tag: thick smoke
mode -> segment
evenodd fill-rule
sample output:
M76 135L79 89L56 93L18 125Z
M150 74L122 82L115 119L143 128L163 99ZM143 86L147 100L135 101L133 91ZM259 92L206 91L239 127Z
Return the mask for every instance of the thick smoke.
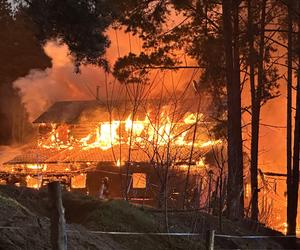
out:
M40 114L49 106L55 102L61 100L81 100L92 99L95 94L96 85L100 85L104 78L102 70L92 66L86 66L82 67L82 74L75 74L72 58L67 54L69 54L67 46L58 44L54 42L48 42L44 48L45 52L52 60L52 67L48 68L44 71L32 69L28 75L15 81L14 86L20 89L23 101L29 114L31 120L35 119Z

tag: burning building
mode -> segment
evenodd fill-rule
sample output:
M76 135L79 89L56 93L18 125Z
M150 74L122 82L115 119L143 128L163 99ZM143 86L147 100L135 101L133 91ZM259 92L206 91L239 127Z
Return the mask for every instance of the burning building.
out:
M258 198L259 212L259 219L260 223L264 224L271 228L281 232L285 234L287 233L287 227L286 219L287 203L286 201L287 197L287 188L286 184L287 182L285 173L269 172L264 172L259 168L258 182L259 192ZM250 176L247 176L244 180L245 200L245 204L247 208L245 211L245 215L248 217L250 215L251 207L251 187ZM300 236L300 227L296 227L296 234ZM299 209L298 210L297 223L299 226L300 222ZM300 197L298 197L298 203L300 203Z
M91 195L98 195L101 181L108 176L110 194L112 198L128 197L134 200L140 200L153 202L165 190L167 181L170 199L176 202L182 192L188 171L190 184L189 189L199 186L199 181L202 173L206 173L211 146L219 144L220 141L210 139L208 131L209 122L205 121L204 115L192 105L166 105L156 100L147 100L138 104L128 101L114 101L104 103L98 100L88 101L63 101L55 103L34 121L38 131L38 138L33 142L27 145L23 153L6 162L2 167L1 176L7 183L18 183L29 187L38 188L53 180L61 180L68 189L76 189L86 192Z

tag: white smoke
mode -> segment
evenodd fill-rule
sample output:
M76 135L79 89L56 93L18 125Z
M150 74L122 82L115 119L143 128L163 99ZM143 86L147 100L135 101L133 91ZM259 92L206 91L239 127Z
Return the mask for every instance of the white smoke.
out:
M59 45L55 42L52 41L47 43L44 48L45 52L52 60L52 67L43 71L41 70L32 69L27 76L18 79L12 84L19 89L22 96L22 100L29 114L31 121L39 115L49 106L55 102L61 100L80 100L93 99L95 94L96 86L103 82L104 78L104 74L101 69L93 66L82 66L80 75L74 72L74 65L70 56L69 51L66 45Z

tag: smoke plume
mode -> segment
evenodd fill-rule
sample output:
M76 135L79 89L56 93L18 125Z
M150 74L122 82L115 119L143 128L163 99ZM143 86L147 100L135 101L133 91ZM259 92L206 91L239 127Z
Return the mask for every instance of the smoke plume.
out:
M32 69L27 76L20 78L14 82L14 87L20 89L22 99L29 114L31 122L34 119L50 105L57 101L64 100L84 100L93 98L93 94L95 93L96 85L100 85L100 82L103 81L103 74L101 69L91 66L86 66L82 67L82 74L76 74L74 70L74 66L66 45L59 45L55 42L48 42L44 48L45 52L52 60L52 67L48 68L44 71Z

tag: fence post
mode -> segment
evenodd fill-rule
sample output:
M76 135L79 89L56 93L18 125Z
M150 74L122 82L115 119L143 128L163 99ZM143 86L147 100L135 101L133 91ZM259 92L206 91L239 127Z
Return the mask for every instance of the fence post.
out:
M207 231L206 240L206 250L214 250L214 244L215 230L209 230Z
M62 200L61 189L60 182L56 181L48 183L48 189L51 206L50 214L51 230L51 241L52 249L59 250L66 250L67 248L67 240L65 224L64 211Z

